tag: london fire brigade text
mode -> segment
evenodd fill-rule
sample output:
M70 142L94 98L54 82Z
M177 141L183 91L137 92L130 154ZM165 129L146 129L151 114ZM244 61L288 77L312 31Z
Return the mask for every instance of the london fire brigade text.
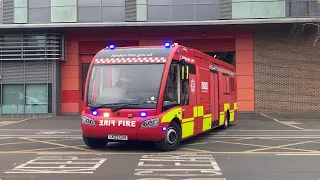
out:
M130 127L134 127L136 126L136 122L134 121L118 120L117 122L114 120L99 120L99 126L114 126L118 125L116 126Z

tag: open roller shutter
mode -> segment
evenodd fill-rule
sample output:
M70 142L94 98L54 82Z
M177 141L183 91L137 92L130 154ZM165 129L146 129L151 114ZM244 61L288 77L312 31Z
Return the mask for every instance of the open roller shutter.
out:
M192 48L196 49L203 52L212 52L231 51L235 51L235 39L188 39L186 40L175 40L178 44L186 46Z

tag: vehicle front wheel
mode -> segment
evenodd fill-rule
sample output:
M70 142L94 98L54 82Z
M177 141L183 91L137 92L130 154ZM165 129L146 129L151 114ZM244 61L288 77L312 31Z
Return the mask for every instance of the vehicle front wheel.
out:
M107 140L103 139L92 138L88 137L83 134L83 139L86 145L91 148L102 148L106 146L108 142Z
M179 125L175 122L171 122L168 129L167 129L165 137L160 141L156 143L157 148L158 148L163 151L173 151L177 149L180 144L181 140L181 129Z

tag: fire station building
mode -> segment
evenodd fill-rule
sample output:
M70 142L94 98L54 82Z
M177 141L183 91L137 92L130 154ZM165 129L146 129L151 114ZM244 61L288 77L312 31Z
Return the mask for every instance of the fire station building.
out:
M82 109L85 79L89 64L96 53L109 44L114 44L118 47L123 46L138 46L161 45L168 41L177 43L199 50L236 66L238 89L238 104L240 112L287 113L320 113L320 60L320 40L315 43L319 33L316 25L319 18L311 16L320 10L320 5L315 1L308 1L308 7L299 1L287 2L283 0L266 2L239 0L228 1L206 0L2 0L0 4L0 114L28 114L32 112L39 114L62 115L78 115ZM314 24L304 24L312 21Z

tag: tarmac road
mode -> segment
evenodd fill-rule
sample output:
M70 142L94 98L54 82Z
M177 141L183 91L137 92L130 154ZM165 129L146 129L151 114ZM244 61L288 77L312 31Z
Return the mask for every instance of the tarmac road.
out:
M105 149L93 150L85 146L81 138L80 121L75 117L56 117L28 120L12 120L8 121L2 120L0 131L0 180L54 180L58 179L75 180L85 180L89 179L106 180L192 180L283 180L320 180L320 125L319 120L315 119L283 119L279 116L266 116L242 114L237 122L226 130L217 129L185 141L177 151L168 153L158 152L152 143L137 142L108 144Z

